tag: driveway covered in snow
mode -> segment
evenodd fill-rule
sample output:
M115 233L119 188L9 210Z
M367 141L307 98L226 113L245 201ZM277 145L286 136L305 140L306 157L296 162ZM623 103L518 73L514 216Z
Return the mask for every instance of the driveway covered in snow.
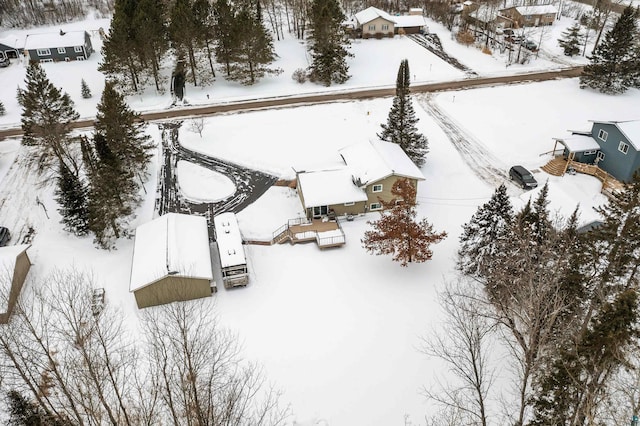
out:
M179 141L179 128L183 125L181 121L159 123L162 134L164 161L161 168L161 174L159 182L159 193L156 202L156 209L160 215L171 212L200 215L208 219L210 231L212 227L212 217L220 213L229 212L237 213L256 200L276 182L277 178L265 173L245 168L235 164L213 158L207 155L192 151L181 145ZM223 175L230 179L235 186L235 193L221 200L214 202L196 202L185 198L179 189L176 169L179 161L187 161Z

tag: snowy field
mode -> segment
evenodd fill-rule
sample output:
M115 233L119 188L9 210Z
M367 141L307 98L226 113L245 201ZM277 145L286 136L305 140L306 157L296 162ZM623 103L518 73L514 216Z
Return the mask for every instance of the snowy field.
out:
M436 290L455 277L452 268L461 226L494 191L471 170L432 117L421 108L426 99L415 97L420 130L429 138L430 151L422 171L427 179L418 187L419 216L428 218L436 231L446 231L450 236L434 247L433 261L402 268L387 257L370 256L359 243L373 215L342 224L348 241L344 247L322 251L314 245L246 246L251 276L248 287L226 291L222 285L215 297L201 301L214 306L222 324L239 333L246 359L262 362L268 379L283 391L283 402L291 406L291 424L299 426L396 425L420 424L433 412L419 390L432 384L433 373L443 373L442 366L420 354L421 338L440 322ZM538 183L550 182L550 209L567 216L580 203L583 221L594 219L593 207L605 202L598 179L582 175L551 177L538 169L549 158L542 154L554 148L552 138L564 136L567 129L588 129L591 119L640 119L640 91L634 89L622 96L607 96L579 89L577 79L440 93L432 100L501 163L504 170L517 162L534 170ZM180 140L190 148L291 179L295 169L338 162L337 149L375 137L390 110L391 98L379 99L216 116L206 119L202 137L183 125ZM62 231L52 194L54 188L39 177L10 168L15 158L24 158L25 152L15 140L0 142L0 225L30 224L38 230L29 254L34 263L30 275L31 284L57 266L93 270L109 301L120 305L134 329L138 312L128 288L133 240L122 239L114 252L96 250L90 238L77 239ZM355 57L351 61L353 78L346 86L329 90L393 84L400 59L407 57L418 82L460 78L462 74L405 39L354 42ZM296 40L276 43L284 74L249 89L219 80L209 89L188 89L187 95L193 103L206 102L206 90L213 101L319 91L324 88L307 83L301 86L290 79L292 70L307 65L303 46ZM304 214L293 189L274 187L238 215L244 238L265 239L288 219ZM70 93L83 116L92 116L103 82L96 70L99 54L84 63L44 64L51 79ZM178 180L185 195L200 200L218 200L233 190L224 176L207 173L189 164L178 165ZM505 72L504 63L473 48L457 46L441 32L445 50L484 75ZM131 227L152 220L159 161L156 155L146 187L148 195ZM129 100L140 110L154 110L168 105L169 96L149 94ZM13 127L20 119L12 90L0 94L9 112L0 124ZM0 78L13 88L23 79L24 69L19 63L0 71ZM507 185L516 208L537 194ZM84 103L80 102L80 76L89 82L95 97ZM547 60L517 67L525 70L538 65L558 67ZM153 123L147 131L158 143L159 131ZM376 60L381 50L393 59L387 62ZM432 31L444 31L431 22ZM77 66L88 66L80 75ZM570 26L568 18L561 25Z

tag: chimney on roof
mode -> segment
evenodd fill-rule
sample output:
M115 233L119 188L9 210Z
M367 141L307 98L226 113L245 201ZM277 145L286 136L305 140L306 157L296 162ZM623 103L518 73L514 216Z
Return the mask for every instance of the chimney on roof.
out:
M66 34L61 28L59 32L60 36L64 36Z

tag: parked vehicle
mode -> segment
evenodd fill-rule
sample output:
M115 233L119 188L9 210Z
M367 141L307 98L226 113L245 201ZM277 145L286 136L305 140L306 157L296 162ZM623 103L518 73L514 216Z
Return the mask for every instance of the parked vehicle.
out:
M9 230L5 227L0 227L0 247L5 246L8 244L11 237Z
M8 58L1 56L0 57L0 67L8 67L10 64L10 62Z
M506 29L502 29L502 34L506 36L511 36L515 35L515 33L513 29L509 28L504 28Z
M530 172L522 166L517 165L512 167L509 171L509 176L511 180L516 182L524 189L532 189L537 187L538 183Z
M522 46L531 51L537 51L538 49L537 45L532 41L528 40L526 40L522 45Z

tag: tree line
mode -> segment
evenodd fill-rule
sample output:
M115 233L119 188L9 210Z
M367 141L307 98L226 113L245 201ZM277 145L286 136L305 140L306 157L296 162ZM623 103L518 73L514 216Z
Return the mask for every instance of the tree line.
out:
M107 82L99 102L92 136L72 136L70 124L79 118L72 101L67 93L63 93L51 83L39 63L30 63L27 70L24 89L18 89L17 99L23 109L21 121L23 133L22 143L33 150L38 172L46 178L53 178L57 184L56 195L64 229L77 235L93 234L97 245L103 248L112 248L117 238L128 234L128 220L142 200L143 184L147 177L152 145L149 136L144 133L145 125L136 113L129 108L122 95L111 82Z
M139 330L130 327L123 314L106 300L104 304L96 305L93 296L96 283L90 274L76 270L57 270L37 284L24 289L9 323L0 327L0 389L6 398L9 424L15 426L49 425L54 426L107 424L116 426L129 425L260 426L284 424L288 410L279 406L279 393L266 383L259 366L242 360L236 336L218 325L208 302L196 301L170 304L145 310L140 316Z
M518 211L514 211L503 184L497 189L491 199L479 208L463 229L457 260L460 280L448 284L442 295L442 304L447 314L447 335L440 332L425 338L424 352L444 360L457 378L444 385L425 388L425 393L445 408L439 420L457 418L467 424L562 425L628 424L637 410L638 357L635 350L638 344L638 272L640 265L640 174L623 192L615 193L608 203L596 208L603 222L589 229L580 229L578 208L568 219L553 215L549 209L547 185ZM512 382L503 410L489 408L502 394L495 386L498 375L498 364L508 366Z

